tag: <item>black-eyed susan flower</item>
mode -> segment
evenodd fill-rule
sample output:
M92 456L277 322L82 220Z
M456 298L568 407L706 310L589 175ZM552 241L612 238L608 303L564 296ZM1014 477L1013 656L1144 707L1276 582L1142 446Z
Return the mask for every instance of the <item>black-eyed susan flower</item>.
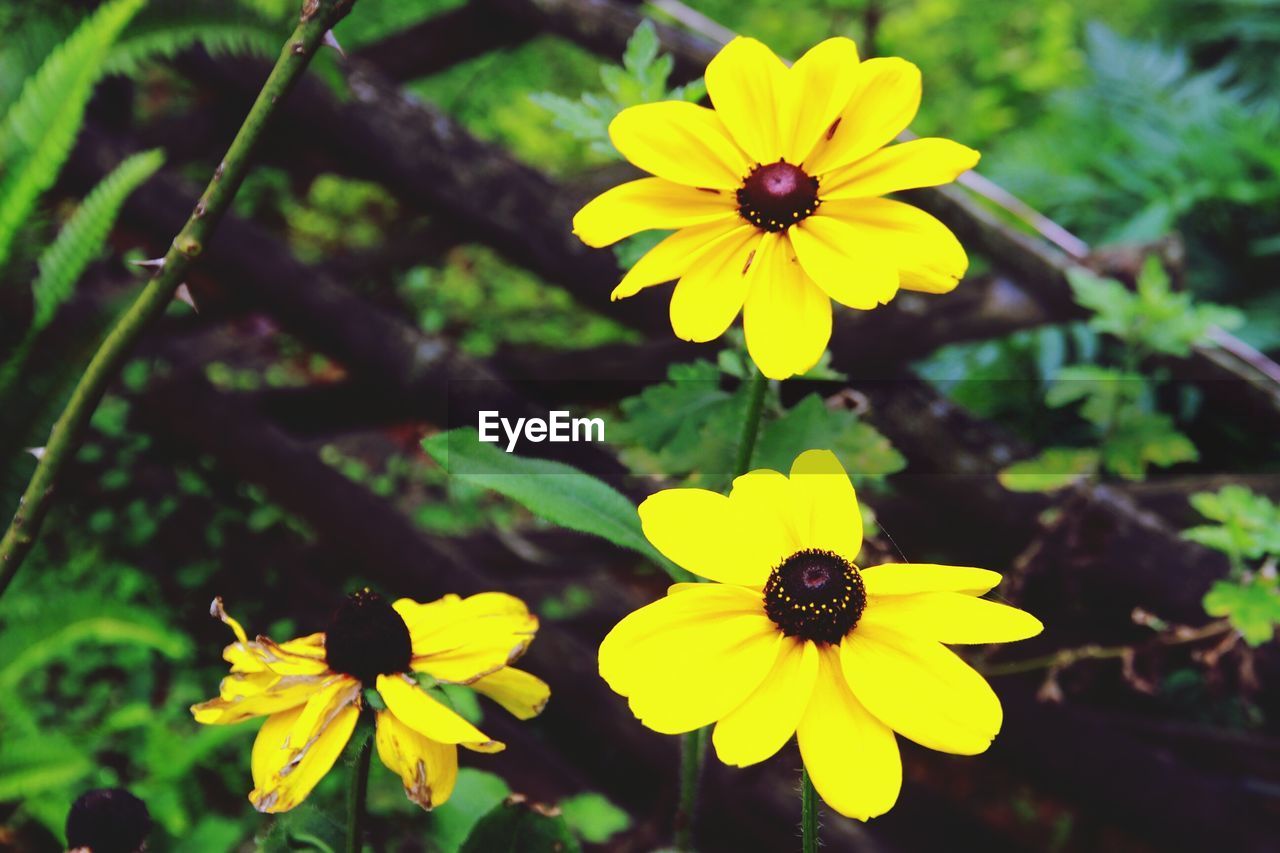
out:
M599 651L600 673L645 725L661 733L682 733L715 723L712 741L721 761L743 767L773 756L795 733L805 766L819 794L840 814L864 819L885 813L897 799L903 775L895 732L924 746L949 753L974 754L985 751L1002 724L1001 704L985 680L946 645L1011 641L1037 635L1042 623L1024 611L979 597L999 583L1000 575L985 569L927 564L856 565L863 532L854 489L836 457L827 450L810 450L796 458L789 476L769 470L755 470L736 479L728 496L700 489L671 489L651 496L638 508L646 536L667 558L714 583L675 583L665 597L630 614L607 635Z
M375 742L381 762L401 777L407 796L425 809L440 805L451 795L457 776L457 745L481 752L495 752L504 748L425 689L437 684L463 684L492 699L521 720L540 714L550 694L545 682L512 666L533 640L539 622L519 599L495 591L461 598L453 594L426 604L403 598L392 603L366 589L349 597L335 614L327 630L278 644L260 635L253 641L215 598L211 612L231 628L237 640L223 650L232 672L222 681L219 698L191 707L197 723L230 724L265 715L253 747L251 765L254 787L248 798L260 812L285 812L300 804L332 766L352 735L363 708L372 704L375 717Z
M683 339L705 343L722 335L741 310L749 353L766 377L781 379L806 371L818 362L832 334L832 300L860 310L886 303L902 288L932 293L950 292L967 269L967 254L946 226L922 210L881 196L896 191L948 183L978 162L978 152L946 139L924 138L886 147L915 117L921 95L921 75L915 65L897 57L860 61L853 41L838 37L819 43L789 69L759 41L739 37L723 48L706 68L706 85L714 110L685 102L663 102L627 108L608 127L613 144L630 162L652 175L613 188L588 203L574 218L574 231L586 244L600 248L646 229L676 229L635 264L612 293L615 300L677 278L669 309L674 333Z

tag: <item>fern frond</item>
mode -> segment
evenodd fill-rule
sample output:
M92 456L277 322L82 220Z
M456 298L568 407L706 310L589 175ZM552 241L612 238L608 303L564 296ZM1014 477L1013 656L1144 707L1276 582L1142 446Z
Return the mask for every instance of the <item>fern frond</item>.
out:
M100 251L127 197L163 165L163 153L158 148L133 155L121 163L92 190L59 233L56 239L40 256L38 276L33 286L34 310L31 334L37 333L48 325L57 309L68 299L74 286L87 266Z
M282 35L279 19L267 16L255 9L219 0L193 0L181 4L150 7L136 18L112 49L107 60L107 72L135 75L146 61L158 58L171 58L190 47L198 44L211 54L249 54L272 58L277 53Z
M42 193L51 186L73 146L94 85L103 68L108 51L130 19L137 13L146 0L113 0L98 8L69 38L57 47L32 78L28 78L18 99L0 125L0 165L4 173L0 180L0 268L8 261L17 229L30 215Z

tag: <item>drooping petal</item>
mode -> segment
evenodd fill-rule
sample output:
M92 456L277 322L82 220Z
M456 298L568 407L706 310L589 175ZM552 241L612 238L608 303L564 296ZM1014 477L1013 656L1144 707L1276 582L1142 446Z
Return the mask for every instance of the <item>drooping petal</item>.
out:
M503 593L491 592L474 595L464 599L449 595L439 601L422 604L404 598L392 604L409 628L413 653L411 666L414 671L427 673L438 680L453 683L469 683L518 659L532 641L538 626L538 620L520 599Z
M190 707L195 721L202 724L222 725L233 724L257 716L274 714L305 704L323 685L327 676L278 676L271 672L235 673L222 681L219 697Z
M820 648L820 670L813 693L797 731L797 737L804 764L818 793L831 808L845 816L865 820L886 813L898 799L902 780L901 758L893 732L865 708L849 689L841 672L838 654L833 646Z
M877 247L898 270L901 288L931 293L945 293L954 289L967 270L968 260L967 254L953 233L941 222L931 215L910 205L884 198L828 200L820 208L824 216L845 223L857 231L866 243Z
M705 75L707 90L716 112L740 147L757 163L769 164L778 161L783 153L782 127L791 111L792 91L787 68L769 48L755 39L739 37L730 42L709 62Z
M748 350L757 367L769 378L782 380L807 371L819 361L830 339L832 323L831 300L801 269L784 238L772 242L774 249L755 259L760 270L754 275L744 308L744 328Z
M531 719L541 713L550 696L550 690L547 684L532 674L512 667L506 667L474 682L471 687L496 702L517 718L523 720Z
M859 59L855 43L846 37L829 38L812 48L792 65L789 74L794 97L793 114L785 119L792 131L783 155L789 163L801 164L831 127L848 103L859 82Z
M884 148L843 169L825 176L819 192L823 201L838 199L877 197L893 192L948 183L975 166L980 158L979 152L950 140L939 138L922 138Z
M1001 703L986 681L957 655L936 641L917 639L879 626L859 624L841 643L841 658L844 674L853 693L870 712L896 732L928 748L956 754L977 754L987 749L1002 724Z
M382 711L377 713L375 741L380 759L385 766L400 776L407 796L411 801L428 810L440 805L448 800L455 786L457 775L457 746L450 744L444 744L431 740L403 723L393 713Z
M855 562L862 545L862 522L854 488L838 458L830 450L815 449L804 452L794 460L790 473L791 492L796 515L802 526L799 532L805 548L832 551L850 563Z
M822 195L827 196L826 173L857 161L890 142L911 123L918 109L921 97L921 77L919 69L911 63L896 57L868 59L857 67L853 93L836 118L837 124L828 126L804 161L803 166L808 173L820 176Z
M736 766L745 766L765 760L775 754L794 733L809 703L819 671L819 654L816 646L811 642L788 637L782 640L781 650L770 672L752 694L740 705L718 721L713 734L713 741L717 755L722 762Z
M646 538L661 552L678 565L705 578L727 584L762 587L775 563L776 555L769 538L772 530L753 525L751 516L740 511L736 501L719 493L706 489L664 489L643 501L638 510Z
M870 596L860 621L859 626L881 626L905 635L950 644L992 643L1017 641L1037 635L1043 630L1043 624L1034 616L1020 609L956 592L931 592L906 595Z
M868 234L842 219L828 214L830 203L824 201L816 213L791 228L788 235L803 270L830 298L851 308L867 310L890 301L897 292L899 284L898 270L883 246L875 244Z
M387 707L401 722L429 739L446 744L473 744L487 747L495 742L462 717L430 696L405 674L383 675L378 676L376 683L377 690Z
M613 690L629 698L631 709L643 724L659 732L673 734L692 730L718 720L740 704L763 680L775 661L782 636L764 613L759 594L738 586L708 585L708 593L689 590L668 596L629 615L608 634L600 647L600 672Z
M361 688L360 682L350 676L338 675L325 682L321 688L313 693L304 706L289 735L291 745L297 749L301 749L329 725L331 721L347 707L357 701Z
M723 218L710 223L682 228L665 238L646 253L626 274L611 294L611 299L616 301L631 296L648 287L677 279L684 275L693 265L715 242L743 224L741 219Z
M278 813L288 811L300 804L334 764L351 736L359 716L359 710L354 702L347 702L303 741L296 736L297 724L305 711L305 706L270 716L260 730L253 745L251 761L254 788L249 795L250 801L259 812Z
M975 596L984 594L999 584L1001 580L1001 574L986 569L934 564L910 564L888 563L860 570L866 593L877 596L904 595L926 592L957 592Z
M675 286L670 305L670 315L673 331L681 339L699 342L714 340L723 334L742 308L750 284L749 269L760 250L761 240L757 229L745 223L721 238L701 254Z
M729 192L693 188L658 178L643 178L613 187L586 204L573 218L573 232L586 244L593 247L604 247L641 231L653 229L676 229L737 216L736 196Z
M609 125L609 135L618 151L634 165L658 177L687 186L737 190L752 164L733 140L717 112L683 101L666 101L629 107L618 114Z

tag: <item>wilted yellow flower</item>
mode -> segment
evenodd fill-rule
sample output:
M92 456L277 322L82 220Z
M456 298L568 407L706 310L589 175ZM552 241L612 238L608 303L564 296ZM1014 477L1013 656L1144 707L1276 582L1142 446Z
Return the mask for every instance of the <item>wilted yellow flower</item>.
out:
M644 288L679 278L670 303L672 327L679 338L703 343L721 336L742 309L747 343L752 358L767 377L781 379L806 371L819 361L832 333L831 300L861 310L889 302L900 288L940 294L953 289L967 268L967 254L942 222L912 206L879 197L891 192L948 183L978 162L978 152L944 138L919 139L885 148L915 117L922 92L917 66L897 57L860 61L853 41L838 37L819 43L788 69L763 43L739 37L722 49L708 66L705 80L714 111L688 102L663 102L627 108L608 128L614 145L630 162L653 175L615 187L589 202L574 218L574 232L588 245L600 247L647 229L678 229L639 260L613 292L614 300L631 296Z
M1040 621L1022 610L979 598L999 582L999 574L983 569L929 564L888 564L862 569L854 563L862 544L862 526L854 489L834 454L813 449L796 458L789 476L769 470L755 470L735 480L730 496L699 489L671 489L653 495L638 508L646 537L673 562L715 583L675 583L665 597L628 615L605 638L599 652L600 673L646 727L673 735L715 723L713 743L720 760L741 767L772 757L795 733L805 766L820 796L839 813L863 819L885 813L897 799L903 773L894 731L926 747L959 755L984 752L1002 724L1001 703L984 679L944 644L1003 642L1027 638L1043 630Z
M376 748L383 763L401 777L408 798L428 809L447 801L457 778L457 745L481 752L495 752L504 748L425 690L424 684L464 684L492 699L521 720L538 715L550 695L547 685L533 675L510 666L530 645L539 624L521 600L502 593L483 593L463 599L453 594L427 604L401 598L393 604L366 589L349 597L335 614L328 630L278 644L261 635L251 642L240 624L225 613L220 598L213 601L212 613L231 627L237 640L223 651L232 673L222 681L219 698L191 707L197 723L231 724L262 715L267 717L254 742L251 764L254 787L248 798L260 812L285 812L300 804L330 769L352 735L369 691L376 715Z

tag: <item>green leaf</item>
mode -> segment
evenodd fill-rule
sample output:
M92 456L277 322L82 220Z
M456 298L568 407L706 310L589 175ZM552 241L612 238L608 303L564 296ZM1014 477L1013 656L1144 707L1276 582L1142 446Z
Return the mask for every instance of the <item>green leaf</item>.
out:
M19 738L6 735L4 749L0 751L0 801L21 801L45 791L68 789L97 768L92 756L55 732L41 732L38 736Z
M53 184L73 145L95 83L102 72L106 55L124 27L143 5L146 0L114 0L99 7L66 41L59 45L24 86L21 94L0 125L0 161L4 170L0 182L0 270L7 264L18 229L29 219L41 194Z
M456 853L462 846L481 817L500 805L510 793L509 787L502 778L494 774L466 767L459 769L455 788L449 800L431 813L431 839L445 853Z
M1172 419L1163 414L1127 410L1116 421L1101 450L1103 466L1110 471L1128 480L1140 480L1145 477L1148 465L1166 467L1182 462L1196 461L1200 456L1191 440L1174 428Z
M643 19L629 38L626 45L623 56L623 66L633 74L638 75L644 72L653 62L657 57L660 45L655 25L650 19Z
M1189 502L1199 513L1220 524L1193 527L1183 532L1183 537L1228 554L1254 559L1270 554L1280 554L1280 507L1263 495L1257 494L1242 485L1230 484L1215 492L1203 492L1190 495Z
M1099 463L1099 450L1087 448L1051 447L1032 459L1023 460L1006 467L997 474L997 478L1003 487L1014 492L1051 492L1065 487L1095 474Z
M87 266L101 250L126 198L163 165L163 152L157 149L133 155L121 163L92 190L61 230L55 240L39 257L39 273L33 288L35 307L31 330L37 332L47 326L56 311L69 297L75 284Z
M855 484L871 480L879 480L904 468L907 461L891 444L887 438L870 425L860 421L852 410L829 408L819 394L808 395L778 418L763 425L753 460L753 466L786 472L799 452L813 448L826 448L835 453Z
M336 853L343 848L344 834L343 828L322 809L309 803L305 803L279 816L259 846L260 853L285 853L289 851L311 851L315 853Z
M560 806L564 819L572 830L585 841L595 844L604 844L615 835L628 829L632 823L628 814L599 793L587 792L562 800Z
M1103 427L1112 422L1121 411L1138 403L1146 392L1146 383L1141 375L1128 373L1115 369L1092 365L1072 365L1061 369L1045 395L1045 404L1054 408L1060 408L1081 401L1080 415L1095 425Z
M1205 596L1203 602L1206 611L1210 616L1227 617L1234 628L1239 631L1249 645L1258 646L1270 640L1280 619L1280 588L1274 578L1255 576L1251 581L1240 583L1218 580Z
M460 849L460 853L576 853L582 849L559 811L530 804L522 798L513 797L494 808L477 823Z
M423 441L423 448L454 478L492 490L514 500L536 515L562 527L597 536L646 556L678 580L691 580L690 576L659 553L644 536L636 509L630 500L602 481L566 464L505 453L494 444L480 442L476 429L464 428L431 436Z

